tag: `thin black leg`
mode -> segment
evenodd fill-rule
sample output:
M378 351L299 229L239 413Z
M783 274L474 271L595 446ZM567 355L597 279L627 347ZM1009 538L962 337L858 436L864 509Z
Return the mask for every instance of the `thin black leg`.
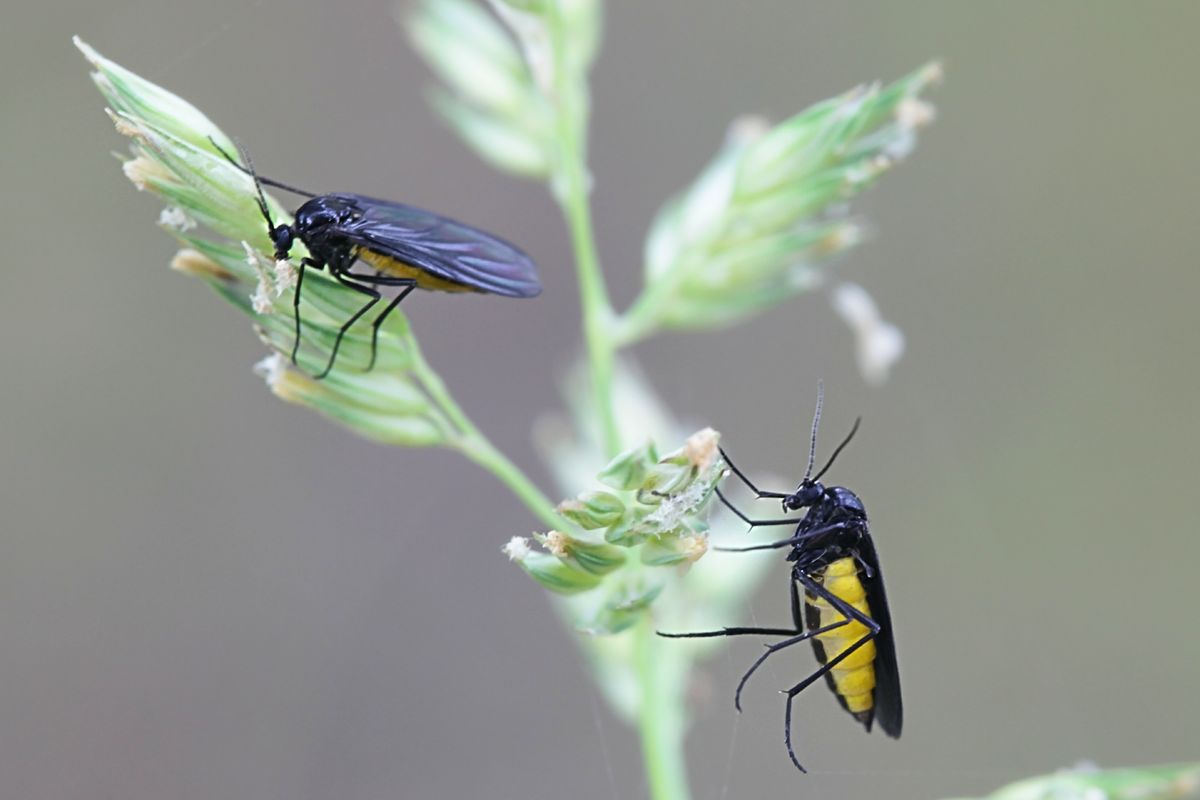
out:
M797 694L830 671L838 664L859 648L878 635L881 630L880 626L874 619L860 611L803 573L796 570L796 579L810 592L825 600L846 618L843 622L853 619L867 628L868 632L851 646L823 665L811 675L791 689L788 690L790 694Z
M722 552L746 552L769 549L776 549L793 546L810 538L823 535L850 527L850 523L841 522L801 533L789 538L765 544L737 548L717 547L712 549Z
M787 493L773 492L760 490L730 459L723 448L719 448L722 457L733 473L747 485L760 499L765 498L781 499L790 495Z
M797 631L802 630L805 624L803 616L803 607L802 602L798 588L798 583L794 578L789 581L790 606L793 622Z
M845 619L795 635L789 639L766 646L766 650L756 659L740 680L735 692L735 708L741 713L740 698L742 691L749 679L760 666L773 654L818 635L846 625L849 621Z
M794 629L790 630L782 629L761 629L763 633L770 632L775 635L785 635L792 636L803 631L805 624L802 611L802 603L798 589L799 583L793 578L789 583L789 597ZM740 694L749 677L771 653L790 645L783 643L778 643L773 650L769 650L760 657L742 677L735 693L735 708L740 712ZM847 623L844 621L809 632L811 636L833 629ZM801 638L795 638L791 643L804 640Z
M319 269L324 266L309 258L305 257L301 261L297 271L297 282L294 292L293 301L295 328L295 338L291 358L293 365L297 365L297 356L301 338L301 323L300 308L301 290L306 266L313 266Z
M868 628L868 632L848 648L828 661L806 678L788 690L785 711L785 744L788 754L795 766L803 772L807 772L796 757L791 740L791 720L793 700L801 692L879 634L881 628L877 622L831 592L822 585L798 570L793 570L794 579L802 584L808 592L824 599L845 617L839 624L847 624L852 619Z
M351 278L362 283L387 286L407 286L416 283L416 279L386 275L376 269L373 274L367 275L342 271L342 274L346 277Z
M666 633L659 631L655 633L660 636L666 638L707 638L742 635L769 635L792 636L798 632L794 629L755 627L725 627L719 630L684 633Z
M744 687L751 676L770 655L820 634L848 624L848 620L844 619L805 633L798 621L796 629L752 627L727 627L720 630L688 633L669 633L657 632L659 636L667 638L707 638L744 635L766 635L791 637L783 641L768 645L766 651L756 659L740 680L735 692L735 708L741 713L740 697Z
M377 341L380 327L386 318L417 285L415 279L406 279L410 281L377 317L372 324L371 355L369 363L364 371L369 372L375 366L377 350Z
M377 343L379 328L390 314L411 291L417 287L418 283L416 279L385 275L381 270L375 270L373 275L363 275L352 273L342 273L347 276L363 283L385 286L396 286L403 287L400 292L376 318L372 324L371 355L369 363L363 372L368 372L374 367L377 353Z
M791 721L794 694L789 693L785 705L785 746L793 764L803 773L807 773L807 771L800 763L795 755L791 737L792 726Z
M657 630L657 635L667 638L706 638L743 635L771 635L792 636L803 631L804 625L801 603L796 581L792 579L789 583L790 604L794 628L740 627L725 627L719 630L687 633L665 633Z
M335 362L340 345L345 335L351 326L374 306L381 298L380 293L376 290L349 280L340 272L331 270L332 275L338 282L347 287L372 298L342 325L338 332L331 351L329 360L324 370L319 375L313 376L317 380L324 379L330 372Z
M800 520L797 518L783 518L771 520L754 520L748 517L728 500L719 488L715 487L715 491L721 502L743 521L752 527L764 526L797 524Z

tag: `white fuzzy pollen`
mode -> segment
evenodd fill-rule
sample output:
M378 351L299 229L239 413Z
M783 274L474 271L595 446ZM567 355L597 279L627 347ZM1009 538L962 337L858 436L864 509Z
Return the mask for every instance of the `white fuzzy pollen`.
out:
M568 556L567 543L567 537L561 532L552 530L547 533L542 543L544 548L553 555L559 558L564 558Z
M267 287L261 280L257 285L255 290L251 295L251 302L253 310L260 315L265 315L273 312L273 303Z
M273 353L256 363L253 369L256 374L263 378L269 387L274 390L279 384L287 370L287 362L280 353Z
M502 547L502 551L511 561L518 562L522 561L530 555L531 551L529 540L527 537L515 536Z
M255 312L261 315L269 314L275 311L271 295L278 296L279 292L275 284L275 271L269 268L262 256L246 242L242 241L242 245L246 255L246 263L257 271L258 279L255 290L251 295L252 306Z
M159 218L159 224L177 231L183 232L193 229L197 227L197 223L179 207L173 206L168 206L161 211Z
M286 289L295 287L297 280L297 271L293 264L287 259L283 259L274 261L275 290L276 296L281 295Z
M683 491L668 497L652 512L645 519L664 531L678 527L683 521L685 517L693 513L703 500L708 486L704 481L696 480Z

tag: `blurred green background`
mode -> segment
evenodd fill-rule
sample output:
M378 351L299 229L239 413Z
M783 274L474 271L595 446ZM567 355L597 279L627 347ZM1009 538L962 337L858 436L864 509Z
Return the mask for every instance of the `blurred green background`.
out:
M0 465L0 797L37 798L636 798L644 795L635 737L605 710L540 589L504 561L498 547L535 523L491 477L450 454L383 449L274 399L248 369L263 353L244 318L165 266L176 248L154 225L160 204L132 190L108 152L121 149L70 35L189 99L250 146L263 173L298 185L404 199L482 225L520 243L538 259L547 291L534 304L424 294L406 306L429 357L482 428L549 488L528 438L532 420L559 405L557 383L576 353L578 310L564 227L541 187L492 174L435 122L421 99L430 77L397 32L388 3L69 2L9 6L1 34L0 197L9 288L0 297L3 404ZM1196 247L1197 4L720 2L612 3L594 85L593 164L599 245L619 307L634 297L649 216L710 158L732 116L755 111L776 119L865 80L896 78L934 56L946 60L947 83L930 96L941 112L912 157L859 203L876 236L842 263L838 274L866 286L908 337L909 351L888 386L869 390L854 370L852 338L819 292L727 333L660 337L637 351L655 386L684 419L720 428L741 463L786 475L800 472L816 379L826 380L826 442L863 413L864 429L831 476L865 497L887 574L907 703L906 735L898 742L864 734L822 689L799 702L796 742L813 775L796 775L781 744L782 688L811 666L808 652L767 668L737 718L731 688L759 645L741 641L697 678L697 717L689 747L696 798L799 796L925 798L970 794L1087 758L1108 766L1194 759L1200 752L1196 489L1200 448ZM744 612L764 625L786 619L784 565Z

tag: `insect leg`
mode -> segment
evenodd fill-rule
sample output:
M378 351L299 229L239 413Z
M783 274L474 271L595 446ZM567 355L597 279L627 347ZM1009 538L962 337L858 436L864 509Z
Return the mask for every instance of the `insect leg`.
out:
M333 345L328 363L323 371L314 377L317 381L326 377L332 369L341 343L349 328L381 299L380 293L376 290L346 279L342 272L330 269L332 276L341 284L349 288L371 297L369 301L346 321L339 330Z
M792 636L802 631L804 626L800 596L797 588L799 584L794 580L789 581L791 611L794 628L738 627L725 627L720 630L686 633L665 633L657 630L657 635L667 638L705 638L753 634L758 635L773 635Z
M722 552L747 552L768 549L777 549L792 546L810 538L845 529L852 523L840 522L812 530L800 533L790 538L769 543L745 547L732 548L724 547L713 547L714 550ZM792 519L793 523L799 522Z
M725 627L719 630L683 633L668 633L657 631L657 635L666 638L706 638L743 635L767 635L794 636L798 631L793 629L781 628L749 627Z
M759 489L730 459L728 455L723 448L719 448L722 458L736 476L740 479L756 494L759 499L766 498L780 499L789 496L787 493L764 491Z
M868 629L867 634L833 659L828 662L802 683L797 691L801 691L814 681L821 677L857 649L879 634L882 629L878 622L833 593L820 583L807 576L804 572L796 569L793 573L796 580L800 582L806 590L825 600L845 617L855 620Z
M376 360L378 332L381 325L389 315L410 292L418 286L416 279L384 275L383 271L378 270L372 275L363 275L351 273L343 273L350 277L364 283L385 286L396 286L403 287L401 291L377 317L372 324L371 357L369 363L364 371L369 372L374 366Z
M797 631L804 629L803 605L798 588L799 584L793 577L789 582L790 607L793 623Z
M301 338L301 325L300 306L301 290L306 266L313 266L319 269L323 266L311 258L305 257L301 261L297 271L297 280L294 292L293 301L295 328L294 344L291 355L292 365L297 365L297 356Z
M751 676L766 660L771 655L820 634L830 631L848 624L849 620L843 619L815 629L801 633L783 641L766 646L766 650L759 656L741 678L735 692L735 707L740 713L741 709L740 698L743 689Z
M417 287L416 279L408 279L395 279L394 283L382 280L378 282L390 285L398 285L404 287L382 312L376 318L372 324L371 355L370 361L365 371L370 371L374 366L376 360L377 342L380 327L389 314L397 307L403 299Z
M848 624L849 619L843 619L807 632L803 631L803 620L800 611L800 601L797 583L794 579L789 581L792 612L795 627L791 629L781 628L749 627L725 627L720 630L685 633L657 633L666 638L706 638L745 635L770 635L791 637L783 641L769 645L764 653L759 656L741 678L735 692L735 709L742 711L740 700L742 691L752 674L773 654L814 636Z
M787 697L785 712L785 745L789 756L797 768L806 772L796 757L791 740L791 720L793 700L801 692L814 682L828 673L838 664L879 634L881 630L880 625L873 619L852 606L817 582L798 570L793 571L794 580L802 584L807 591L825 600L844 616L839 624L846 624L852 619L858 622L868 629L867 633L844 651L828 661L806 678L786 691Z
M785 708L785 718L784 722L785 726L785 746L790 757L794 765L803 773L807 773L807 771L800 763L795 755L791 739L791 731L792 727L791 720L794 694L788 693Z
M800 521L796 518L783 518L772 520L753 520L746 515L730 502L720 490L721 489L715 487L715 491L721 502L743 521L752 527L775 525L796 524Z
M841 620L806 632L795 629L762 628L752 627L727 627L720 630L688 633L669 633L657 632L659 636L667 638L705 638L744 635L770 635L789 636L790 638L767 646L765 652L759 656L741 678L735 692L735 707L739 712L742 710L740 700L742 691L752 674L773 654L819 634L841 627L849 623L848 619Z
M753 634L758 635L771 635L792 636L803 631L803 620L797 583L792 579L789 583L792 614L794 628L738 627L725 627L720 630L686 633L664 633L658 630L657 635L667 638L705 638Z
M768 646L767 650L754 662L741 679L735 692L735 707L741 712L740 696L743 689L750 677L765 660L772 654L799 642L817 635L848 624L849 619L844 619L797 635L791 639ZM789 582L790 605L796 634L802 632L804 627L801 599L798 588L799 584L794 575Z

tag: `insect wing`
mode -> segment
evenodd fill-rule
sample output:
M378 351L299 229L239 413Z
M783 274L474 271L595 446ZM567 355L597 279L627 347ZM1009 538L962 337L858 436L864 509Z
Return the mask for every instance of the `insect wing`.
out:
M357 244L428 272L435 276L493 294L514 297L535 297L542 290L531 258L513 245L493 235L426 210L398 203L355 195L342 194L333 196L357 204L362 214L357 220L339 226L339 232Z
M874 641L876 654L872 664L876 682L871 710L865 714L855 714L869 731L876 720L887 735L895 738L899 737L902 725L902 704L891 619L874 544L869 535L864 533L855 545L858 557L863 563L869 566L872 574L869 578L861 568L858 577L862 585L871 618L879 625L880 630ZM805 620L808 630L815 630L828 620L822 620L820 609L810 602L805 607ZM825 682L843 709L853 714L844 698L839 692L832 672L825 672ZM829 660L829 655L819 638L810 639L818 663L825 665Z
M875 717L884 732L894 738L899 737L902 729L903 711L899 676L891 617L878 559L872 539L866 534L858 544L858 556L871 567L872 576L861 575L872 617L880 626L881 630L875 640L876 650L875 668L876 676L875 701Z

